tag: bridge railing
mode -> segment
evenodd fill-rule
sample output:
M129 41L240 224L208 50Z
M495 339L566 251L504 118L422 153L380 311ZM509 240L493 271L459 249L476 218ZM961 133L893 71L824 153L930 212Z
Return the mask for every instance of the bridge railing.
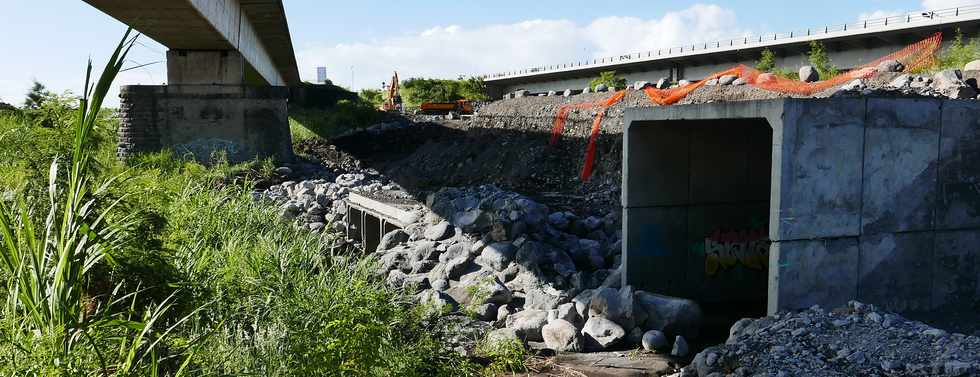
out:
M980 5L965 6L931 11L914 12L842 24L826 25L821 27L796 30L788 32L746 36L711 42L704 42L646 51L623 54L618 56L601 57L560 64L531 67L511 71L494 73L482 76L483 79L494 79L565 70L580 67L613 65L635 61L641 61L667 57L687 55L705 51L757 45L766 45L779 41L797 39L801 40L817 36L827 36L878 30L884 30L901 25L936 23L966 18L980 17Z

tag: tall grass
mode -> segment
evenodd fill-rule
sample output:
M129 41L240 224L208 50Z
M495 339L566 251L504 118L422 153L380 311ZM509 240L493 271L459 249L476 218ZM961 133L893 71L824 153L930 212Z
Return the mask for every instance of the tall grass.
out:
M159 334L153 334L154 325L171 304L168 300L139 312L132 307L127 311L114 311L133 299L138 293L120 294L117 290L105 297L94 297L86 295L86 284L90 282L92 269L125 242L131 220L126 216L107 221L107 216L120 201L102 205L96 202L112 183L112 178L96 185L91 178L93 163L89 142L106 94L137 38L127 31L95 84L91 87L92 64L87 67L84 94L79 103L66 180L59 180L59 163L56 159L48 168L47 215L41 220L23 195L10 205L0 200L0 262L6 295L1 341L14 347L3 349L2 357L16 370L39 375L58 370L62 374L84 373L93 360L86 360L86 356L94 356L101 375L129 375L136 371L156 371L155 347L172 328Z

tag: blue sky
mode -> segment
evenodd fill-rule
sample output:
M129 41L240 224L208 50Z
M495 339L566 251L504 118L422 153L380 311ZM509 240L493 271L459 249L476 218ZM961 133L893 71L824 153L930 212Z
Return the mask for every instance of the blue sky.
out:
M953 6L980 0L964 0L682 1L561 1L539 0L510 1L428 0L423 2L284 0L302 76L312 81L316 66L328 66L328 74L338 85L351 86L351 66L354 71L353 88L376 87L396 69L402 77L471 75L524 67L723 38L855 21L861 17ZM33 0L5 0L0 18L0 101L19 104L35 77L54 91L77 90L82 84L84 64L89 55L96 59L108 55L126 27L80 0L43 1ZM162 84L167 80L163 63L123 73L118 84ZM129 58L133 65L163 61L166 48L145 37Z

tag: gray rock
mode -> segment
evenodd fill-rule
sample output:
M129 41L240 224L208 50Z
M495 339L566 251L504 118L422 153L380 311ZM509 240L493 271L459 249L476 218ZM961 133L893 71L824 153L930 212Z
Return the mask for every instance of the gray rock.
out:
M683 87L691 84L691 81L687 80L679 80L677 84L679 88L680 87Z
M408 233L401 229L397 229L387 233L382 237L376 250L376 252L382 252L390 249L399 244L404 243L408 241L410 236Z
M645 88L646 86L650 85L650 83L646 81L637 81L633 84L633 88L636 90L641 90Z
M525 308L529 309L548 310L555 309L560 305L569 301L569 298L566 292L556 289L548 285L543 285L539 286L532 286L524 288L525 296Z
M968 63L963 67L963 71L980 71L980 60L975 60Z
M556 310L556 318L559 319L564 320L575 325L579 325L584 322L576 310L574 303L569 302L569 303L560 304Z
M520 90L514 92L514 98L522 98L526 96L529 96L530 94L531 93L526 90Z
M597 86L596 84L595 91L598 92L604 92L608 90L610 88L606 85L604 84L598 84Z
M864 82L860 79L856 79L846 84L841 87L841 91L853 92L857 91L861 91L867 88Z
M284 166L280 167L279 167L274 170L274 173L280 176L288 176L290 175L294 172L291 168Z
M574 304L576 313L584 320L587 320L589 316L589 305L595 293L595 291L591 289L587 289L582 291L572 299L572 304Z
M730 85L738 79L738 76L734 75L722 75L718 80L718 84L721 85Z
M484 248L479 256L476 260L476 263L491 268L496 271L503 271L515 257L517 249L511 242L498 242L489 245Z
M642 346L648 351L653 351L662 350L666 349L669 345L666 335L662 331L656 330L651 330L644 333L642 337Z
M644 310L646 314L646 322L642 328L664 331L665 333L683 335L690 338L696 338L699 334L702 318L702 312L699 305L691 300L638 291L633 295L638 306L637 310Z
M490 322L496 320L498 312L498 305L491 303L486 303L481 305L478 305L472 308L473 313L476 319L487 322Z
M582 90L582 94L587 94L591 93L591 88L587 87Z
M321 222L313 222L308 225L309 229L313 232L318 232L324 229L326 225L325 223Z
M570 89L566 89L563 93L563 97L568 97L572 96L574 92Z
M748 82L748 80L743 78L739 78L735 80L732 83L733 86L739 86L746 85Z
M719 84L719 80L717 79L709 79L711 80L707 80L705 83L706 86L716 86Z
M627 286L620 290L609 288L600 288L595 290L589 305L589 317L599 316L604 317L617 323L625 328L630 328L634 327L633 310L633 291L631 287Z
M889 87L895 88L899 88L899 89L908 87L912 81L912 77L908 74L904 74L897 77L889 83Z
M423 235L426 239L434 241L439 241L444 240L452 236L453 229L451 228L451 224L447 221L441 221L434 225L430 226L425 230Z
M669 87L671 83L669 78L660 78L657 82L655 86L658 89L665 89Z
M616 345L624 338L626 334L624 329L616 323L606 318L598 316L591 316L586 322L581 331L585 338L588 348L604 350Z
M556 212L548 215L548 220L549 224L558 229L563 230L567 228L573 219L574 221L574 215L568 212Z
M420 294L419 299L420 304L427 307L429 312L435 314L447 314L456 311L458 308L458 304L448 295L442 292L431 290L426 290Z
M679 335L675 339L674 345L671 352L671 355L677 357L684 357L688 355L689 351L689 347L687 342L683 336Z
M584 344L583 339L579 333L578 329L571 323L562 319L556 319L542 327L541 331L544 342L548 348L560 352L580 352L584 350Z
M516 330L509 328L501 328L492 331L487 334L486 340L489 345L494 346L498 346L504 344L524 344Z
M977 96L977 92L971 87L966 84L962 79L962 73L958 70L949 69L934 74L932 86L945 96L955 99L971 99Z
M549 91L548 93L547 91L547 96L556 96L557 94L557 92L555 91Z
M547 323L547 311L541 310L528 309L509 315L506 320L506 327L514 329L520 338L530 341L543 341L541 330Z
M885 60L878 64L877 69L878 73L893 72L900 72L904 71L905 67L902 63L897 60Z
M819 73L813 66L806 65L800 68L799 73L799 77L800 81L805 82L815 82L820 80Z

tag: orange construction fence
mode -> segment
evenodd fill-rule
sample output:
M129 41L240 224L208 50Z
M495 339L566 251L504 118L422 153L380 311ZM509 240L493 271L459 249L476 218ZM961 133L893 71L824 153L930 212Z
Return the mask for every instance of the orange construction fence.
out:
M713 74L701 81L680 87L665 89L649 87L642 89L653 103L663 106L675 104L680 101L693 91L704 86L707 81L727 76L734 76L745 81L747 85L774 92L799 95L811 95L855 80L868 78L878 74L878 66L884 61L895 60L903 64L906 71L925 68L933 64L936 53L939 49L942 41L942 33L937 33L908 47L841 74L827 80L815 82L803 82L767 73L742 65ZM594 119L581 176L582 181L588 181L592 174L596 148L596 142L601 130L601 123L608 108L625 99L626 90L614 92L611 97L602 100L562 105L558 110L553 124L551 144L554 145L564 130L568 115L572 110L597 109L598 113Z

